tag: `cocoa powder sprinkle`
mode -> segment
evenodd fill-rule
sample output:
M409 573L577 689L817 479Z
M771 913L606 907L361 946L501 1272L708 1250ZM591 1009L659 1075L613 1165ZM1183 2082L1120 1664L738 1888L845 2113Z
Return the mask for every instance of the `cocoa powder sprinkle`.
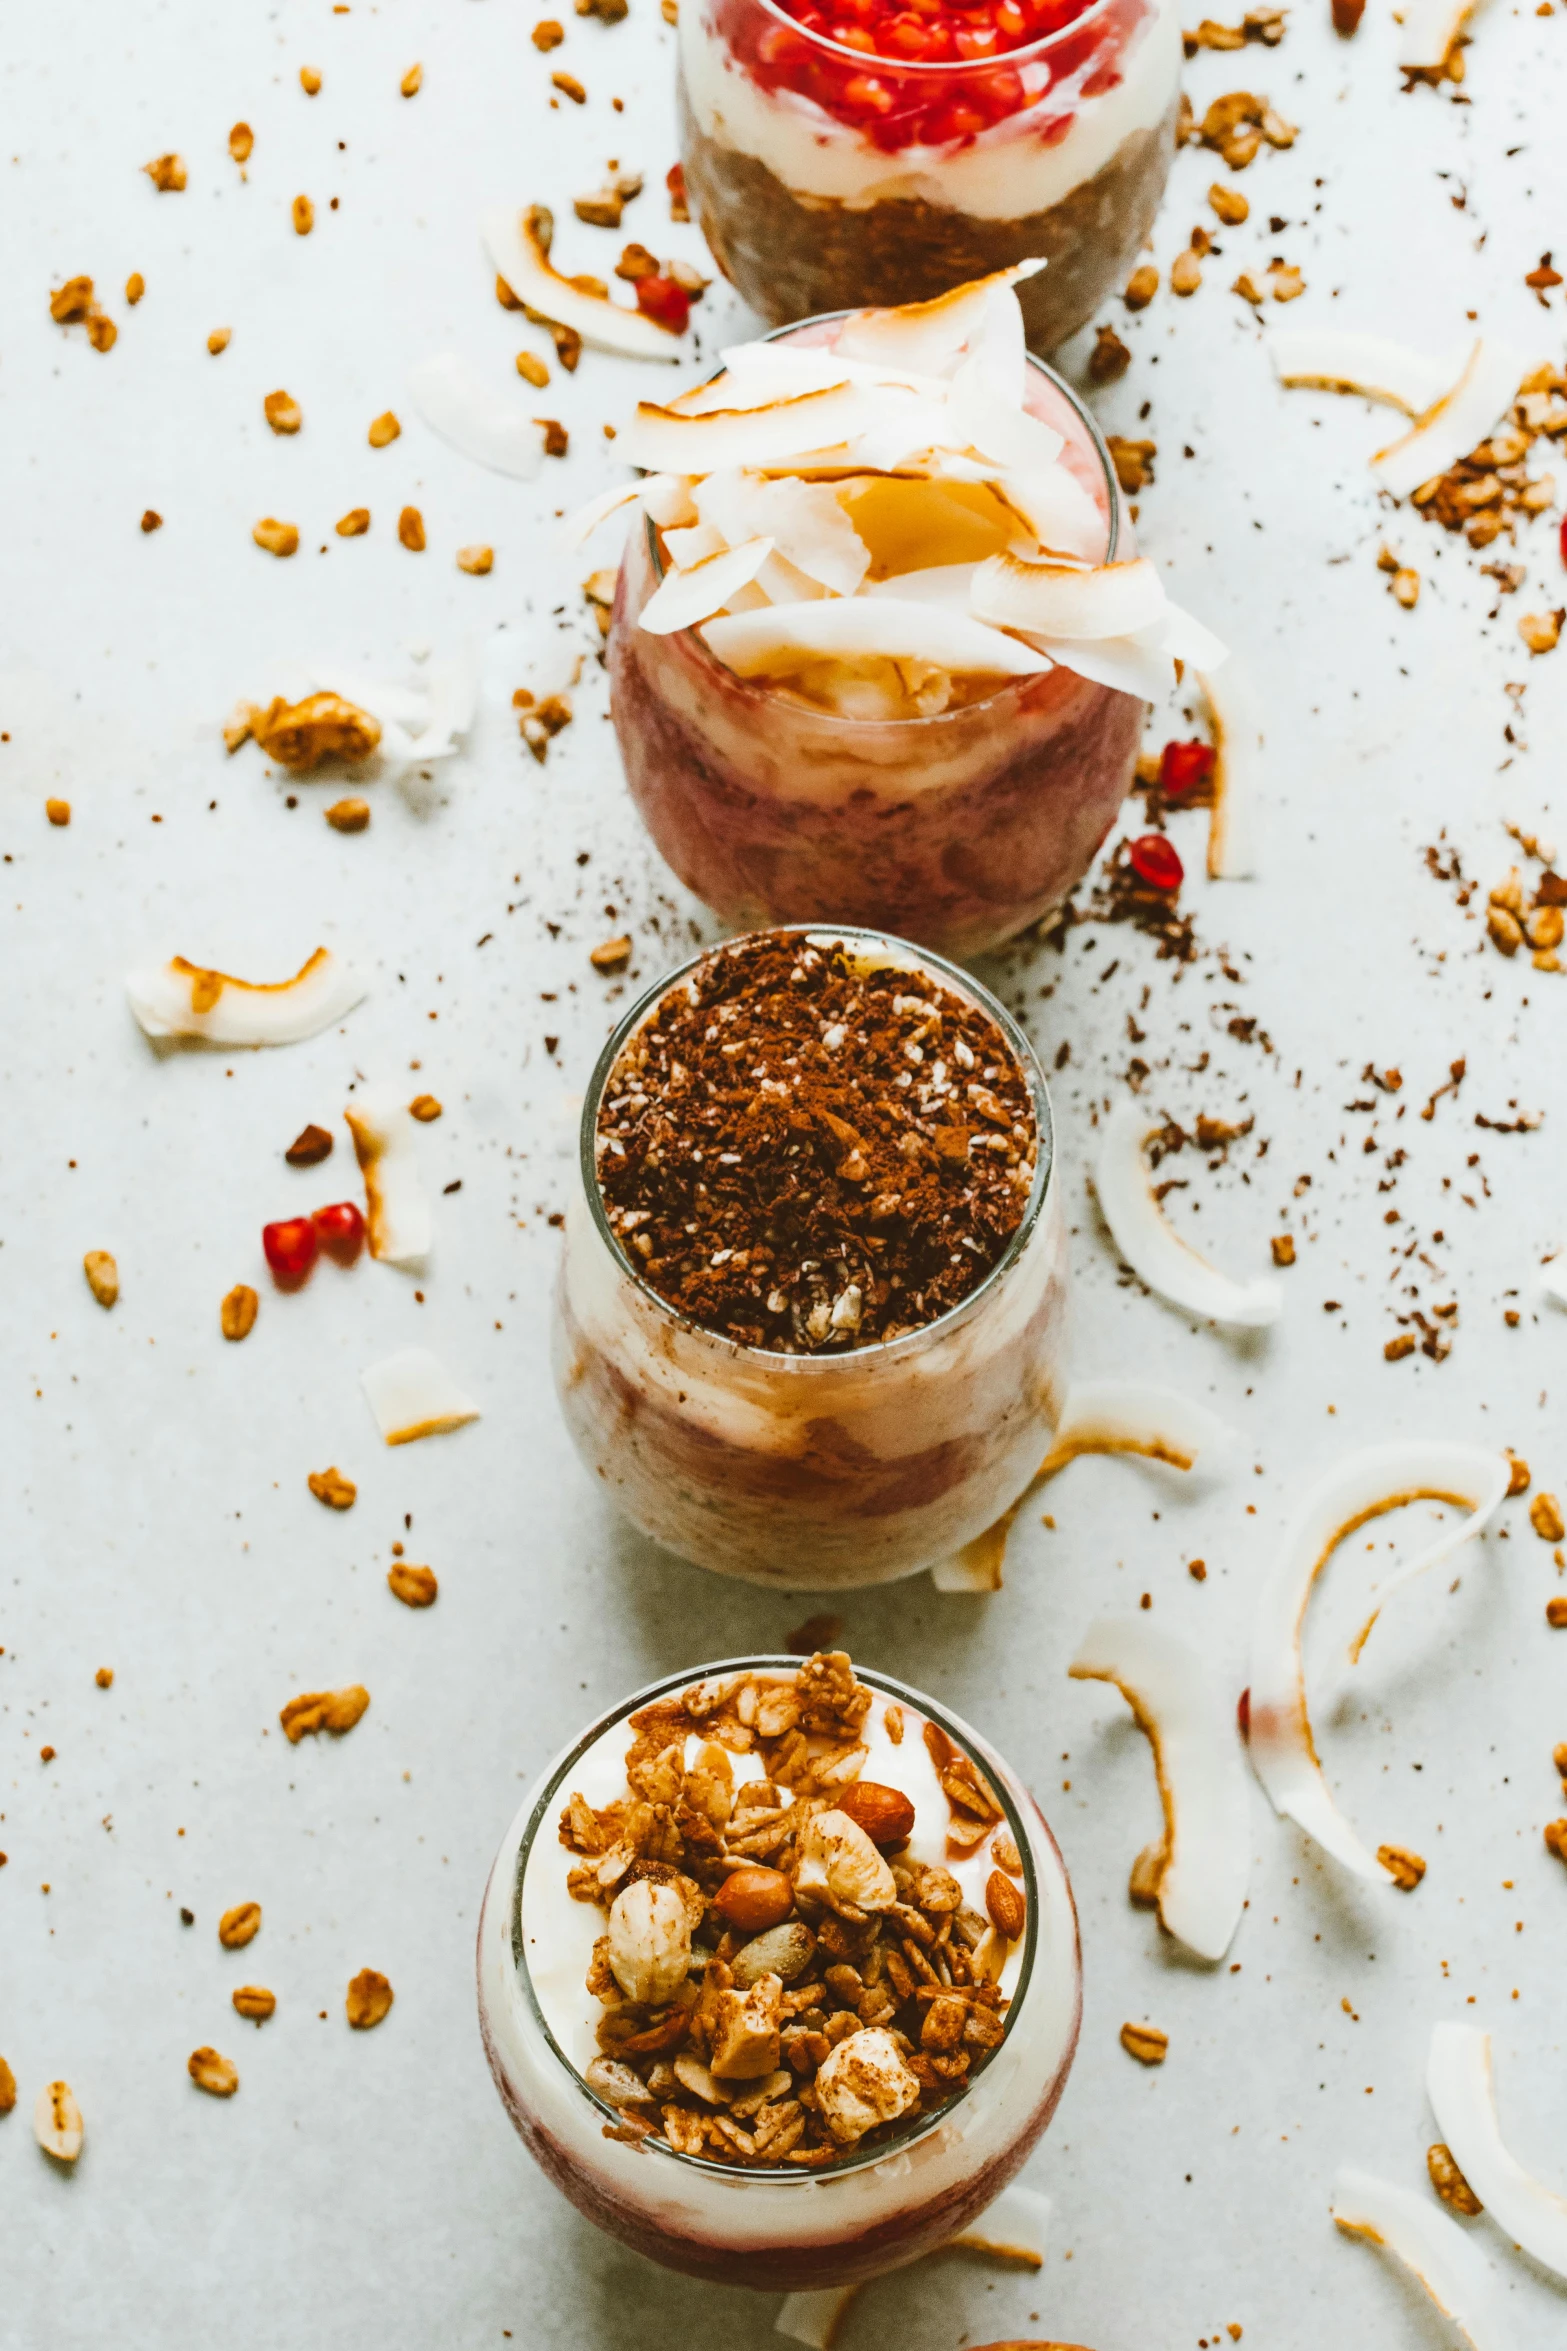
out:
M678 982L628 1043L606 1082L597 1120L597 1172L610 1228L647 1285L684 1316L739 1343L788 1353L842 1350L886 1341L935 1320L966 1299L998 1262L1021 1223L1033 1184L1039 1143L1030 1082L998 1026L983 1012L921 970L864 967L848 947L773 932L714 950Z

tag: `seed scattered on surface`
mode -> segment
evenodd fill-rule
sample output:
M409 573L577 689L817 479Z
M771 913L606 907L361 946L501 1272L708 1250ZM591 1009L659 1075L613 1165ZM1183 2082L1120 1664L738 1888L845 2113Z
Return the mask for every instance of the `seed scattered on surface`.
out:
M133 272L127 279L124 291L127 304L133 308L139 303L145 292L145 281L141 272Z
M1471 2216L1481 2214L1483 2207L1445 2143L1436 2141L1427 2150L1427 2165L1431 2183L1441 2201L1455 2211Z
M349 797L332 804L325 812L326 821L332 828L342 833L358 833L368 828L371 820L371 808L369 802L360 797Z
M159 192L183 192L187 184L187 174L183 159L179 154L170 152L141 167Z
M494 552L492 547L486 544L469 544L458 549L456 559L459 570L472 576L485 576L493 570Z
M297 552L299 541L298 526L267 516L254 526L252 536L255 543L264 550L279 558L291 557Z
M370 1704L369 1692L361 1685L351 1685L336 1692L305 1693L288 1702L280 1711L279 1720L291 1744L298 1744L304 1737L325 1730L340 1736L353 1729Z
M67 800L56 798L48 798L45 803L45 814L50 825L56 827L68 827L71 820L71 803Z
M0 2056L0 2114L8 2114L14 2109L17 2098L15 2078L11 2068L4 2058Z
M350 510L339 519L335 526L336 534L343 538L352 538L367 534L371 521L370 509L359 507Z
M420 1609L433 1605L438 1595L438 1580L431 1567L399 1561L394 1562L387 1575L387 1583L394 1596L410 1608Z
M368 433L369 446L377 449L387 446L400 436L401 429L399 421L394 413L388 410L372 421Z
M1389 1873L1398 1889L1407 1892L1415 1890L1426 1873L1427 1865L1423 1857L1409 1849L1385 1843L1377 1848L1377 1860Z
M1543 1490L1534 1497L1529 1510L1530 1522L1539 1539L1552 1543L1560 1542L1567 1532L1556 1496Z
M349 1983L346 1998L346 2012L349 2025L356 2030L370 2030L383 2021L393 2004L394 1994L388 1979L377 1971L367 1968L360 1971Z
M91 1292L101 1307L108 1309L114 1307L119 1295L119 1278L116 1260L111 1253L101 1250L91 1250L83 1258L83 1269Z
M1119 2037L1123 2048L1139 2062L1149 2066L1164 2063L1168 2050L1168 2035L1158 2028L1129 2022L1122 2025Z
M443 1115L443 1106L437 1098L430 1094L424 1093L415 1097L408 1105L410 1115L421 1123L431 1123Z
M265 419L275 434L282 436L295 435L302 426L303 414L298 402L285 390L279 389L267 394L263 403Z
M401 95L406 99L410 99L417 94L422 86L423 71L422 64L415 63L404 75L399 85Z
M1150 304L1159 289L1159 271L1153 264L1142 264L1131 273L1124 290L1123 298L1128 310L1138 311Z
M523 351L516 355L516 369L521 377L536 388L544 388L551 380L548 366L531 352Z
M227 349L232 338L232 330L226 326L212 330L207 339L207 348L210 355L219 356Z
M63 2081L55 2081L46 2085L39 2093L34 2107L34 2131L38 2144L47 2155L64 2164L74 2164L83 2148L84 2126L80 2108L68 2084Z
M240 2085L238 2071L234 2063L209 2046L203 2045L192 2052L188 2060L188 2073L198 2088L215 2097L225 2098L233 2096Z
M312 202L308 196L301 194L293 200L291 211L292 224L296 235L303 237L311 233L314 223L314 210Z
M601 973L613 973L623 970L629 962L632 954L632 941L629 934L604 941L590 950L589 960L593 967Z
M112 1686L114 1679L114 1672L112 1668L104 1666L96 1670L95 1677L96 1686L102 1689L106 1689Z
M243 121L237 121L231 128L228 137L228 151L236 164L243 165L249 158L253 150L254 136L251 126Z
M402 547L413 552L423 552L426 547L426 535L422 515L419 509L410 505L401 510L398 522L398 536Z
M306 94L313 97L320 92L323 78L318 68L307 65L301 67L299 71L300 85Z
M232 2004L237 2013L260 2024L273 2015L277 2005L275 1995L268 1989L257 1986L236 1987L231 1996Z
M335 1511L345 1511L353 1506L358 1491L354 1482L343 1476L334 1465L322 1472L309 1474L307 1480L309 1490L325 1506Z
M262 1912L260 1904L254 1901L246 1901L228 1910L221 1916L218 1927L218 1938L225 1948L242 1948L254 1939L262 1924Z

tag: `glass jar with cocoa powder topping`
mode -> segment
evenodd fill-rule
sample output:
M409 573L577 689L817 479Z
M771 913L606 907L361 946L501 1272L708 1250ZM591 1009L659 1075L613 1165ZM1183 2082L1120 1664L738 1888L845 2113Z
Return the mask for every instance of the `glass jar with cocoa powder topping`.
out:
M681 144L687 191L717 262L753 308L777 324L836 308L921 301L1028 257L1045 255L1049 267L1021 290L1032 348L1049 352L1077 330L1132 268L1158 210L1173 154L1183 44L1174 0L782 0L683 0L679 19Z
M491 2071L511 2119L538 2164L585 2217L650 2258L692 2276L777 2293L852 2284L914 2260L965 2231L1013 2178L1053 2115L1073 2059L1081 2012L1080 1952L1072 1894L1053 1835L1020 1777L980 1735L932 1699L838 1655L734 1659L649 1686L600 1717L541 1775L504 1839L486 1890L477 1947L479 2015Z
M1048 1091L1029 1042L999 1003L955 966L881 933L798 928L762 933L705 952L652 988L609 1040L588 1090L581 1129L581 1189L568 1210L553 1347L557 1390L569 1433L597 1485L649 1536L713 1571L789 1590L882 1583L936 1564L985 1532L1019 1497L1048 1451L1065 1392L1066 1256Z

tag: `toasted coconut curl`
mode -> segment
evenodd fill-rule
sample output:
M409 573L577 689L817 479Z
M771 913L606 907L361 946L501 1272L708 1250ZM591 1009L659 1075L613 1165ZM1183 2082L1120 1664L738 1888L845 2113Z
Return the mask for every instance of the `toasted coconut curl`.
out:
M344 1111L366 1191L366 1222L371 1256L397 1266L420 1266L428 1255L432 1237L431 1211L420 1177L414 1134L418 1122L411 1119L401 1097L387 1088L364 1093Z
M1151 1112L1132 1101L1123 1101L1112 1111L1103 1128L1095 1173L1099 1204L1119 1253L1150 1289L1193 1316L1236 1327L1257 1329L1274 1323L1282 1311L1282 1292L1272 1279L1235 1282L1189 1246L1166 1219L1153 1192L1142 1146L1162 1123Z
M1211 790L1207 869L1211 880L1242 880L1256 874L1255 812L1263 760L1264 736L1250 684L1240 664L1232 658L1224 664L1222 676L1199 670L1198 681L1208 709L1215 759Z
M1396 408L1415 421L1441 397L1453 379L1453 367L1378 335L1348 329L1309 327L1273 329L1266 340L1280 384L1287 388L1311 388L1358 396Z
M1433 2028L1427 2067L1427 2095L1444 2141L1474 2193L1501 2232L1557 2277L1567 2281L1567 2197L1548 2187L1523 2168L1503 2143L1496 2109L1490 2033L1470 2024L1443 2022Z
M1493 2274L1470 2235L1422 2196L1347 2167L1336 2178L1330 2209L1335 2224L1347 2236L1359 2238L1391 2256L1414 2276L1439 2311L1456 2325L1474 2351L1503 2351L1511 2339L1497 2304Z
M553 226L549 212L534 206L525 213L501 210L487 215L481 225L481 237L494 268L524 307L552 323L571 329L591 346L632 358L677 361L683 356L681 340L656 324L641 311L618 307L604 295L591 293L556 271L549 260Z
M1307 1703L1302 1656L1304 1620L1319 1577L1340 1544L1360 1527L1408 1504L1428 1500L1468 1512L1397 1570L1383 1587L1380 1600L1349 1647L1350 1663L1357 1662L1382 1606L1393 1591L1439 1564L1486 1526L1506 1493L1511 1472L1506 1457L1475 1446L1432 1440L1414 1440L1360 1449L1324 1473L1301 1503L1259 1600L1252 1644L1249 1747L1251 1762L1277 1813L1290 1818L1353 1873L1373 1883L1397 1883L1397 1871L1372 1854L1337 1808L1323 1778Z
M454 353L442 353L417 364L409 375L409 390L418 411L429 427L461 454L492 471L512 479L533 480L539 472L545 455L546 434L542 425L506 400L467 362Z
M370 1408L387 1446L397 1446L436 1434L450 1432L480 1417L480 1410L430 1352L418 1346L406 1348L363 1372L361 1380Z
M963 2233L951 2241L951 2248L976 2253L1033 2271L1044 2266L1052 2201L1041 2192L1015 2182L1006 2188Z
M292 705L282 696L275 697L265 710L253 706L248 713L251 733L263 753L295 772L305 772L329 757L357 763L371 756L380 744L382 732L380 720L337 693L322 690Z
M364 997L366 987L348 965L325 947L318 947L290 980L257 984L176 956L157 970L131 975L126 982L131 1009L145 1033L154 1038L194 1037L216 1044L262 1046L300 1042L338 1021Z
M1161 1922L1168 1932L1205 1960L1222 1960L1232 1941L1245 1904L1250 1840L1248 1792L1230 1705L1201 1654L1183 1637L1143 1616L1101 1619L1089 1629L1068 1671L1072 1679L1108 1681L1120 1690L1152 1749L1165 1823L1156 1894Z
M1480 337L1474 344L1456 381L1417 418L1410 431L1377 453L1370 462L1381 486L1397 499L1405 497L1442 472L1482 441L1514 396L1525 369L1520 355L1507 346Z

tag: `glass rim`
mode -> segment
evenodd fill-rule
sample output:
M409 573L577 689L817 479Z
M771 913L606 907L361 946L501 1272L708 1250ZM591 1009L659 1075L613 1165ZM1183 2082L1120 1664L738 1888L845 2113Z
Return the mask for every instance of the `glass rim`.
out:
M1086 26L1092 26L1126 4L1124 0L1092 0L1069 22L1023 46L980 59L931 61L903 60L856 50L806 27L773 0L751 0L754 5L835 61L841 61L861 73L886 72L889 76L993 73L1034 61ZM1048 90L1037 93L1036 103L1050 94Z
M771 926L702 947L651 983L626 1012L602 1048L589 1081L579 1132L579 1170L593 1223L617 1268L655 1309L678 1328L747 1359L806 1376L835 1367L884 1360L945 1335L975 1311L1019 1260L1049 1199L1055 1168L1053 1107L1039 1056L1017 1020L988 988L946 957L890 932L857 925L813 922ZM899 949L919 967L933 967L955 991L968 994L1001 1031L1029 1087L1036 1123L1036 1166L1022 1216L1000 1257L973 1289L941 1315L892 1339L818 1353L797 1353L751 1345L709 1328L671 1304L636 1268L609 1224L597 1173L597 1118L604 1088L627 1042L672 990L702 962L752 939L792 934L818 944L866 941Z
M930 2132L945 2124L1007 2045L1031 1978L1039 1944L1040 1912L1039 1889L1027 1827L994 1762L973 1749L980 1736L925 1693L876 1670L853 1665L855 1678L934 1721L984 1773L999 1803L1022 1864L1027 1922L1019 1972L1003 2023L1003 2040L981 2055L954 2096L874 2148L818 2166L776 2167L730 2164L687 2154L657 2137L640 2141L638 2149L722 2178L804 2186L854 2173L901 2155ZM528 1965L522 1922L523 1886L536 1837L566 1778L593 1745L633 1711L670 1691L717 1676L774 1667L797 1671L803 1660L790 1652L765 1652L722 1660L659 1678L605 1711L578 1738L545 1783L533 1805L517 1853L509 1904L509 1929L512 1959L532 2016L552 2056L584 2098L614 2124L622 2122L621 2110L597 2094L558 2044L545 2017Z

